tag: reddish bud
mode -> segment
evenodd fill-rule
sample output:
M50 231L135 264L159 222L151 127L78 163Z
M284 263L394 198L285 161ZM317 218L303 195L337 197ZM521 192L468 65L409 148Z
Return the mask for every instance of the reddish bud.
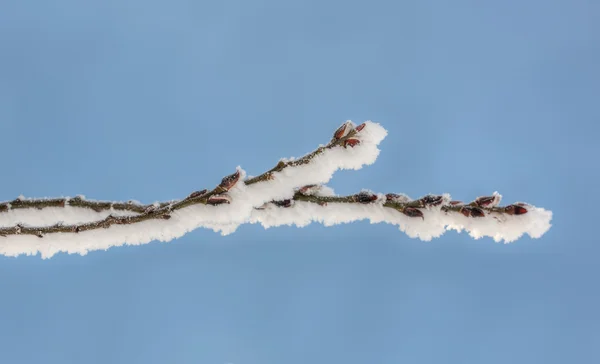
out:
M411 207L407 207L402 210L402 211L404 214L410 217L420 217L424 219L423 213L419 209Z
M484 217L485 215L484 211L477 207L465 206L460 209L460 212L466 217Z
M377 200L377 195L366 192L360 192L354 196L355 201L360 203L367 204Z
M452 206L456 206L461 205L464 203L461 201L451 201L448 203Z
M231 198L228 195L224 194L220 194L218 195L213 195L208 198L207 203L207 204L214 205L219 205L225 203L229 204L231 202Z
M239 170L234 173L230 175L223 178L219 186L222 190L228 191L237 183L240 177L240 175Z
M358 132L360 132L366 125L366 123L363 123L359 125L354 129Z
M521 215L527 213L528 211L526 208L518 204L515 204L507 206L504 208L504 212L510 215Z
M342 138L348 134L352 129L352 125L351 122L346 122L338 128L335 132L333 138L336 140L338 140Z
M344 147L350 146L353 147L361 143L360 142L358 139L351 138L345 141L344 142Z

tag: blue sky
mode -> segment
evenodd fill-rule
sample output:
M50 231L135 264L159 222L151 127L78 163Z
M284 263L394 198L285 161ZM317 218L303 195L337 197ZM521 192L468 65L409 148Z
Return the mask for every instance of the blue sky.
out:
M0 131L3 152L0 199L84 194L91 198L150 202L182 197L194 190L213 186L239 164L252 175L267 170L281 157L298 156L327 141L334 129L346 119L379 121L389 131L377 163L362 170L337 173L330 185L341 195L367 188L382 192L405 192L412 196L448 192L463 201L498 190L507 202L524 200L554 211L553 228L540 240L524 238L508 246L451 232L428 243L409 238L392 226L361 223L325 228L316 224L302 229L244 226L230 237L199 229L171 243L117 248L84 256L60 254L47 261L38 257L0 258L0 363L177 363L236 364L301 363L591 363L600 361L600 325L597 257L600 252L595 225L599 171L597 167L600 78L600 4L592 1L349 1L102 1L8 1L0 3Z

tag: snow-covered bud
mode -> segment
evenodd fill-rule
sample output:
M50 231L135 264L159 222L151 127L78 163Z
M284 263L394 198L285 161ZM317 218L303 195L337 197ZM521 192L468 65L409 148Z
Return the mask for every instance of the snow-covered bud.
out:
M353 147L361 143L360 142L358 139L354 138L350 138L344 141L344 147L348 147L347 146Z
M229 195L225 194L216 194L218 195L213 195L208 198L207 203L207 204L214 205L219 205L225 203L229 204L231 202L231 198Z
M522 204L515 204L509 205L504 208L504 212L510 215L521 215L527 213L528 211L524 206L525 204L520 203Z
M338 128L335 132L333 136L333 140L338 140L349 134L352 129L353 131L353 123L349 121L347 121Z
M292 205L292 201L289 199L284 199L286 200L278 201L273 201L272 203L277 206L280 207L285 207L283 208L291 207Z
M367 192L363 191L353 196L355 201L360 203L367 204L377 200L377 195Z
M460 212L466 217L484 217L485 215L484 211L481 209L477 207L467 206L465 206L460 209Z
M321 186L316 184L310 184L312 185L307 185L302 187L298 189L298 192L302 194L307 196L312 195L319 191L321 188Z
M413 217L420 217L424 219L423 213L419 209L412 207L407 207L402 210L402 211L406 216Z
M240 173L239 170L234 173L228 176L224 177L219 185L219 188L225 191L229 191L238 181L240 177Z
M488 208L494 207L498 205L501 199L501 197L499 194L495 194L491 196L486 196L478 197L474 202L477 206L482 207L490 207Z
M386 201L398 203L406 203L411 201L411 200L408 196L404 194L389 193L387 194L386 195Z
M158 208L158 206L154 205L150 205L144 210L144 214L150 214L155 212Z
M366 123L363 123L359 125L354 129L358 132L360 132L366 125Z
M454 206L463 205L463 202L462 201L452 200L454 201L450 201L449 204L449 205Z
M440 205L443 201L443 196L439 195L426 195L419 200L421 205L426 206L436 206Z

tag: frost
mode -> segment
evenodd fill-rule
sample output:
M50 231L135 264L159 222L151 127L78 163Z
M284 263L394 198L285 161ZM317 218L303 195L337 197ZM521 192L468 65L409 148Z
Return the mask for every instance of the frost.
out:
M93 250L106 250L115 246L144 244L154 241L168 242L198 228L206 228L225 235L235 232L240 225L250 223L260 224L266 228L284 225L305 226L314 222L329 226L365 220L375 223L386 223L395 225L408 236L426 241L440 236L449 230L466 231L472 238L491 237L496 241L512 242L526 234L534 238L541 237L550 227L552 212L527 204L528 213L522 215L490 214L481 218L466 217L459 213L446 213L441 206L454 203L448 194L431 198L432 206L421 208L411 217L383 204L389 201L400 204L414 201L404 194L378 194L365 189L345 202L318 203L292 199L298 191L307 199L335 197L334 191L326 185L338 170L356 170L375 162L380 152L378 145L387 135L387 131L377 123L367 122L357 126L348 120L334 133L333 140L346 137L354 129L357 133L344 140L344 145L326 149L312 158L309 163L286 167L272 174L272 179L246 185L243 181L250 179L244 170L237 166L240 181L235 183L230 175L222 181L228 186L209 198L212 205L197 204L173 211L169 220L155 219L128 225L113 225L109 227L76 233L51 233L40 237L28 235L10 235L0 238L0 254L11 256L40 254L42 258L48 258L59 252L84 255ZM111 209L100 211L74 206L34 208L13 208L6 203L4 210L0 210L0 227L34 226L39 227L52 225L58 222L68 225L101 220L109 216L132 216L138 213ZM500 201L501 195L495 192L493 196L478 199L480 206L496 206ZM280 160L284 162L299 161L294 157ZM85 196L77 196L83 201Z

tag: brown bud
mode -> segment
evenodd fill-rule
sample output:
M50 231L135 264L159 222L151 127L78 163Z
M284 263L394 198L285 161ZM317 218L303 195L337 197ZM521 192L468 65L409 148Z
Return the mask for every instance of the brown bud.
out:
M207 203L207 204L214 205L218 205L226 203L228 204L231 202L231 198L228 195L224 194L219 194L217 195L213 195L208 198Z
M484 211L477 207L467 206L465 206L460 209L460 211L464 216L469 217L484 217L485 215Z
M202 189L204 190L196 191L192 192L188 197L189 199L201 196L205 194L208 190L206 189Z
M359 125L354 129L358 132L360 132L366 125L366 123L363 123Z
M219 186L222 190L227 191L229 191L238 181L240 177L240 175L239 170L234 173L230 175L223 178Z
M387 195L386 193L386 201L400 203L406 203L410 201L410 199L407 195L401 194L392 193L388 193Z
M448 203L452 206L456 206L461 205L464 203L461 201L456 201L458 200L454 201L455 200L451 201Z
M283 208L291 207L292 205L292 203L290 199L284 199L286 200L278 201L273 201L273 204L279 207L285 207Z
M402 210L402 211L404 214L410 217L421 217L423 220L424 218L423 213L419 209L411 207L407 207Z
M1 205L0 206L0 212L4 212L9 210L8 206L7 204L3 204Z
M528 211L526 208L518 204L512 204L514 205L509 205L504 208L504 212L510 215L521 215L527 213Z
M367 204L377 200L377 195L366 192L361 192L353 196L355 201L360 203Z
M493 207L499 203L500 199L498 195L495 195L491 196L486 196L478 197L474 202L477 206L482 207Z
M349 140L344 141L344 147L351 146L349 147L353 147L359 144L360 144L360 142L359 140L354 138L347 139Z
M436 206L440 205L443 201L443 196L435 195L426 195L419 200L421 205L426 206Z

